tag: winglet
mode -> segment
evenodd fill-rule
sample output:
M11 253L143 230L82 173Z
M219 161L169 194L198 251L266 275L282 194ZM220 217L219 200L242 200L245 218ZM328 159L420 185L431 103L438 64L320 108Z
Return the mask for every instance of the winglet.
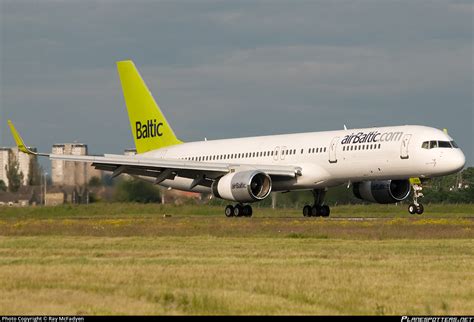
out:
M8 124L12 133L14 139L17 146L20 151L29 154L36 155L49 156L49 154L38 153L33 151L30 149L25 145L23 140L16 129L11 121L12 120L8 120Z

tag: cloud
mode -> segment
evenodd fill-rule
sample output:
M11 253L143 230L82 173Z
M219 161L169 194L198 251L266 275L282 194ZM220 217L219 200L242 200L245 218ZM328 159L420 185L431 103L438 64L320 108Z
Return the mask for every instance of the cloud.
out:
M42 150L49 149L51 143L78 139L89 143L92 152L118 152L132 145L127 117L114 64L117 60L132 58L178 134L185 140L307 131L336 129L347 123L350 127L398 124L422 124L438 127L447 127L468 154L469 163L474 163L472 141L473 132L472 99L472 4L462 1L401 1L385 2L364 0L360 1L250 1L233 2L223 1L145 1L132 3L112 1L42 2L2 1L1 84L2 119L12 116ZM2 130L2 144L12 144L6 131Z

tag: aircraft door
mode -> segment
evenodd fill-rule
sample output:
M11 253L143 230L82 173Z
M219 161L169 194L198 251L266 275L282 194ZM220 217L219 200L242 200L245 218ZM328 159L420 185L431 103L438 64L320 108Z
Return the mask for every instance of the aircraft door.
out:
M331 142L329 148L329 162L332 163L336 163L337 161L336 150L339 139L339 137L335 137Z
M278 145L276 148L275 146L273 157L274 161L278 161L280 148Z
M283 160L285 159L285 156L287 152L288 151L286 146L282 146L281 148L281 152L280 159Z
M162 159L165 158L167 151L167 149L161 149L160 151L161 153L157 156Z
M408 149L410 138L411 138L411 134L406 134L402 139L400 155L401 160L402 159L408 159L409 157Z

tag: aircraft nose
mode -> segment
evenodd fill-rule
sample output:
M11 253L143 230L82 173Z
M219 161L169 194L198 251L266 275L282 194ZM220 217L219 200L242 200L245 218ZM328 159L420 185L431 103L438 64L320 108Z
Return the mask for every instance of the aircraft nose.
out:
M452 165L454 169L456 172L459 171L464 168L466 161L466 159L464 154L459 148L458 150L454 158L453 157Z

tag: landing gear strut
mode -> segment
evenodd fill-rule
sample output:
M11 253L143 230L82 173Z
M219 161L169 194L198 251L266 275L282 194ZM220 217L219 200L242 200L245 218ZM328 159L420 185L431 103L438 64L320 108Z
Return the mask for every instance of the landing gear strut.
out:
M325 205L322 205L326 191L325 189L315 189L312 191L314 199L314 204L313 206L307 205L304 206L303 211L303 215L306 217L318 217L316 216L328 217L330 214L330 210L329 206Z
M413 190L413 203L412 203L408 206L408 210L410 214L417 214L421 215L424 211L424 208L422 204L418 202L418 198L422 198L423 197L421 181L419 184L415 183L412 184Z
M238 204L234 206L230 205L227 205L225 209L225 213L226 217L251 217L253 213L252 207L249 205L247 205Z

